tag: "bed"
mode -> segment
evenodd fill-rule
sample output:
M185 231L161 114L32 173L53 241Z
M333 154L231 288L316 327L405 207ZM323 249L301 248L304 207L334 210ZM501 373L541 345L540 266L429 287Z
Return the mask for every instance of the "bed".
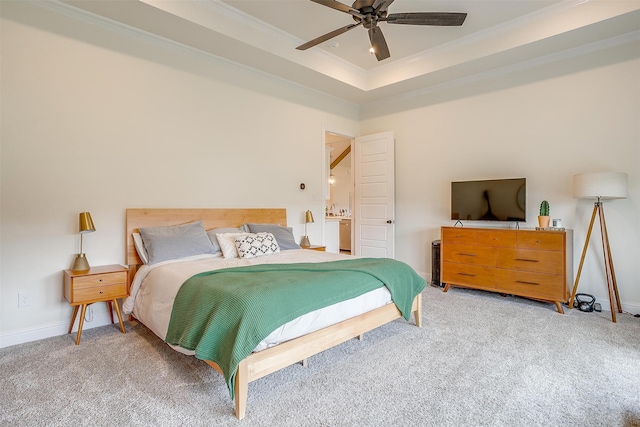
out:
M214 256L188 258L173 265L171 260L148 267L140 258L134 240L141 228L175 226L201 221L205 230L216 230L224 228L237 228L244 224L269 224L286 227L286 209L126 209L126 260L132 271L131 296L125 303L134 318L142 322L163 340L172 317L171 311L176 292L180 292L184 280L201 271L218 270L227 274L229 267L239 267L249 270L253 268L266 269L270 263L296 264L304 261L306 265L328 261L342 262L346 256L302 249L293 249L251 260L222 258ZM335 305L307 314L320 323L303 333L295 325L308 323L298 318L282 326L260 342L256 349L238 362L232 377L230 390L235 401L235 415L239 420L245 416L249 383L290 365L301 362L305 365L307 358L355 337L362 339L364 333L401 317L407 318L408 311L414 316L416 326L421 327L421 295L419 291L411 296L404 316L391 300L387 289L383 286L383 290L375 290L343 303L338 310L345 319L329 320L329 312ZM172 283L167 289L174 289L162 303L150 297L152 278L156 281L166 280ZM227 378L225 366L195 354ZM171 345L178 351L188 354L194 354L193 349L183 348L179 345ZM352 307L355 301L358 308L351 312L344 308L350 303Z

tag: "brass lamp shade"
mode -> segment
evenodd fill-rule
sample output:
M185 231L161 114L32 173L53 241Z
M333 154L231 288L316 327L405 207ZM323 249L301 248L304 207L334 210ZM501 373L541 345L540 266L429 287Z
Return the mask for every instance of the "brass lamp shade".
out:
M78 272L84 272L89 270L90 266L83 251L83 234L95 231L95 227L89 212L83 212L79 214L79 230L81 239L80 252L81 253L77 254L71 267L71 270Z
M79 229L80 233L93 232L95 231L95 227L92 220L91 215L89 212L82 212L79 216Z
M306 211L305 219L305 223L314 223L314 220L312 212L309 210Z

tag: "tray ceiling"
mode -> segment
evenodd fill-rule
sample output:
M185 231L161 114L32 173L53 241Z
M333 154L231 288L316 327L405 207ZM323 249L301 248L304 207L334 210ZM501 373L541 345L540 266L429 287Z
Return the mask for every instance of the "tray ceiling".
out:
M297 51L295 47L318 36L353 22L349 15L307 0L56 0L46 2L48 7L70 7L91 17L99 16L190 49L230 61L360 104L457 81L477 75L538 61L552 60L577 49L596 49L603 44L640 38L640 1L626 0L447 0L397 0L390 5L389 12L466 12L468 16L462 27L440 27L381 24L391 53L391 58L378 62L370 52L366 29L357 28L305 51Z

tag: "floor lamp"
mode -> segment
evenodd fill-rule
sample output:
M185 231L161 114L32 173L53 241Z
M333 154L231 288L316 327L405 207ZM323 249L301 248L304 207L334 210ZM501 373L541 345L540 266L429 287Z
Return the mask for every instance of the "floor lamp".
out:
M602 242L606 277L613 322L616 322L616 305L618 313L622 312L609 241L602 200L627 198L627 173L602 172L604 173L587 173L574 176L574 197L582 199L595 199L594 207L573 289L569 303L570 310L573 306L579 281L596 215L598 213Z

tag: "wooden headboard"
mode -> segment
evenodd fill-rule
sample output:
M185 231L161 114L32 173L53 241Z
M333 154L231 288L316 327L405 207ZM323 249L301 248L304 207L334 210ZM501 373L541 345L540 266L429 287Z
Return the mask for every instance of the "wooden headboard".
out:
M137 232L140 227L148 227L177 225L195 221L202 220L206 230L223 227L238 227L246 223L253 223L276 224L283 226L287 226L286 209L282 208L271 209L267 208L256 208L242 209L234 208L228 209L224 208L206 209L126 209L126 244L125 253L126 263L130 266L136 266L142 264L134 247L132 233Z

